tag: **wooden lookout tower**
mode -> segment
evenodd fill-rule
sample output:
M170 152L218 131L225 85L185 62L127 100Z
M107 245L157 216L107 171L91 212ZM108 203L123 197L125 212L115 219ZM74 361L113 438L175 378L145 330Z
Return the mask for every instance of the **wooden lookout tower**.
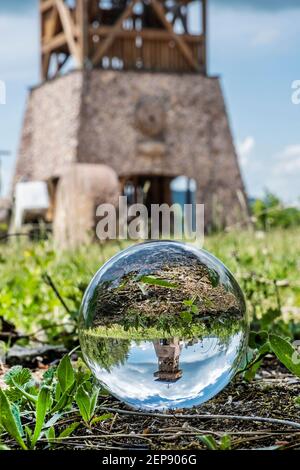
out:
M185 177L188 182L193 178L196 188L195 201L205 204L206 227L217 223L223 226L234 224L247 214L246 198L231 134L219 79L207 75L207 0L40 0L41 32L41 84L30 91L14 181L45 181L48 185L51 203L47 216L53 220L54 236L63 244L75 245L83 241L85 234L94 227L95 205L101 202L115 202L119 193L129 194L133 202L158 203L172 203L172 181L178 177Z
M179 365L180 355L182 347L178 338L172 338L168 340L158 340L154 341L154 346L155 350L158 360L158 364L159 370L154 373L154 377L159 381L170 382L175 382L182 377L182 371Z

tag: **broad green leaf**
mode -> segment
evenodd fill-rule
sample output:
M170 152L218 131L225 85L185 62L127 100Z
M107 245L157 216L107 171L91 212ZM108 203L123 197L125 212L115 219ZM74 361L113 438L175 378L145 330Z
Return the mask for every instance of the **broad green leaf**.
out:
M58 439L63 438L65 438L69 436L77 429L80 424L80 422L74 422L66 428L59 434Z
M30 370L21 366L14 366L4 375L4 380L9 387L6 391L6 395L12 403L16 402L25 397L25 398L33 403L35 402L35 394L34 381Z
M56 383L55 392L55 401L59 401L60 398L62 394L61 386L60 386L59 382Z
M84 421L87 423L89 422L91 417L90 412L90 397L87 391L85 390L83 385L81 385L77 390L75 397L76 402L78 406L80 413Z
M11 406L11 410L15 420L17 426L20 434L23 438L24 433L21 421L20 412L19 408L16 404L12 403Z
M33 437L31 443L31 447L34 448L40 436L41 431L44 424L45 418L50 405L50 390L47 386L43 386L40 390L38 397L36 409L36 422Z
M266 354L271 352L270 346L269 342L267 342L261 346L258 351L257 356L261 356L266 355Z
M70 356L66 355L62 359L57 369L57 374L58 380L63 394L74 382L75 378L75 376L74 371L69 357Z
M22 387L29 384L32 385L33 383L33 378L31 373L29 369L28 368L24 368L21 366L13 366L4 376L4 380L6 384L10 386L14 386L16 384Z
M93 416L97 405L97 402L99 394L99 388L97 387L96 386L93 390L91 397L90 406L90 420Z
M210 450L218 450L218 445L214 437L210 435L202 435L204 436L199 436L199 440Z
M96 408L99 391L99 387L94 387L91 383L87 382L78 388L75 397L76 402L79 408L80 413L82 417L86 423L90 422L94 414Z
M249 346L253 349L257 349L268 342L268 334L267 332L262 330L262 331L255 332L257 331L250 331L249 338Z
M90 369L89 369L81 358L78 358L76 365L76 371L75 378L77 386L78 386L85 382L91 377L91 373Z
M274 334L269 334L269 342L272 350L282 364L294 374L300 378L300 364L298 355L293 347L291 343L279 336Z
M252 357L251 361L248 362L242 370L243 372L244 370L244 376L245 380L250 381L254 378L257 371L261 365L262 364L262 360L265 355L270 352L270 346L269 342L265 342L259 349L256 354Z
M169 288L177 288L178 286L177 284L152 276L148 276L144 275L146 276L141 276L138 280L143 283L147 284L152 285Z
M12 383L17 390L29 401L34 404L36 404L37 400L37 398L36 396L29 393L21 386L19 386L16 382L15 384L13 377L12 379Z
M73 398L73 393L76 385L74 382L61 396L59 400L56 404L51 410L51 413L55 413L60 411L64 409L72 400Z
M9 402L6 396L4 391L0 388L0 426L4 427L4 428L12 438L14 438L23 450L27 450L27 447L23 440L16 422Z

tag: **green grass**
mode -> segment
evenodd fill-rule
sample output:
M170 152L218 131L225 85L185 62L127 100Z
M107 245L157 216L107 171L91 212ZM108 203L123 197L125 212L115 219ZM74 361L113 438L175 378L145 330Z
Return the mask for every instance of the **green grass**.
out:
M23 240L18 240L5 245L0 245L0 316L16 325L19 330L27 334L43 328L42 336L47 340L55 339L62 331L67 332L73 327L68 324L76 319L83 293L93 275L103 263L122 248L128 247L128 242L120 244L112 243L101 245L85 246L73 253L60 253L55 251L51 241L32 244ZM280 309L281 317L286 321L300 322L300 281L299 277L300 261L300 228L285 230L275 230L269 233L237 232L206 237L204 247L224 262L234 274L241 286L246 296L249 314L252 319L260 319L274 309ZM71 318L55 293L45 280L45 272L50 276L68 307Z
M300 376L299 365L293 362L294 351L291 342L293 338L300 339L300 282L299 278L300 258L300 228L262 233L245 232L222 234L206 237L205 247L227 265L239 282L245 294L252 325L249 353L244 367L240 372L247 381L252 380L265 354L271 353L295 375ZM68 337L76 341L76 328L79 308L84 290L97 269L121 248L117 243L84 247L73 253L59 253L54 250L51 241L34 244L22 240L0 246L0 316L14 324L21 331L28 334L41 330L38 335L40 339L60 342ZM90 373L79 358L75 368L66 356L57 367L51 368L45 373L40 386L36 387L29 371L18 366L10 370L5 379L7 387L0 395L0 448L52 448L56 445L63 448L65 439L76 431L78 438L88 432L92 439L94 427L98 443L97 423L108 421L108 426L113 415L104 413L100 401L97 407L98 388L94 386ZM119 348L114 347L114 353L107 347L107 367L116 358L123 357L126 352L126 344L133 334L138 340L136 331L121 331L118 325L113 332L114 338L124 339ZM104 338L112 335L112 331L107 332L102 327L89 343L99 352L98 336ZM51 278L66 305L63 304L47 280L45 273ZM148 329L149 338L160 336L160 332ZM52 423L50 428L45 425L50 419ZM108 342L102 341L102 348L106 347ZM126 431L129 420L126 416ZM220 445L213 442L210 446Z
M222 260L233 273L243 289L246 296L250 318L256 316L260 318L271 308L277 308L279 301L283 317L286 321L291 320L300 322L300 228L285 230L274 230L268 233L260 232L253 233L249 232L222 234L206 238L205 248Z
M222 325L216 321L212 327L207 328L204 323L190 326L187 328L171 328L167 331L164 329L153 327L147 327L146 329L140 328L131 328L125 329L120 325L114 324L109 327L101 326L84 330L80 333L87 338L108 338L129 340L133 340L137 341L142 340L152 340L156 339L177 337L184 338L195 338L193 337L201 338L206 335L209 336L215 336L227 338L231 333L238 332L241 328L241 322L229 322L229 325Z

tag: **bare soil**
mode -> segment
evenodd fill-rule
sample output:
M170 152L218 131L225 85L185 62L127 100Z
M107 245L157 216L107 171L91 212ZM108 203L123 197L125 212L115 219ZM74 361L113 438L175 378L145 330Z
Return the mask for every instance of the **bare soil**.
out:
M300 380L289 374L287 370L274 359L267 357L255 379L249 383L238 377L213 399L200 407L191 409L165 413L141 413L131 410L112 397L104 395L100 397L98 415L110 413L110 418L98 423L91 429L80 426L73 435L61 442L53 443L53 449L145 449L149 450L168 449L206 449L198 436L212 434L217 441L225 434L231 435L231 449L300 449L300 409L295 402L295 398L300 396ZM78 421L78 416L71 414L59 423L60 431L73 421ZM34 372L38 380L44 370L39 369ZM260 422L255 419L268 418L271 422ZM291 421L289 423L280 423L275 420ZM221 417L212 419L212 415ZM8 442L9 445L14 446L13 442ZM240 418L246 416L246 421Z

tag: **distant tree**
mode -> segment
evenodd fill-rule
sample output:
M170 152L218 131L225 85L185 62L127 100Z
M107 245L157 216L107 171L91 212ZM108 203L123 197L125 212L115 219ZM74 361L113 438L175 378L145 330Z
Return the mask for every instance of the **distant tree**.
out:
M287 228L298 226L300 225L300 209L296 207L285 207L284 205L277 196L270 192L266 192L265 196L261 199L256 199L252 205L252 210L255 221L256 227L261 230L268 230L276 227Z

